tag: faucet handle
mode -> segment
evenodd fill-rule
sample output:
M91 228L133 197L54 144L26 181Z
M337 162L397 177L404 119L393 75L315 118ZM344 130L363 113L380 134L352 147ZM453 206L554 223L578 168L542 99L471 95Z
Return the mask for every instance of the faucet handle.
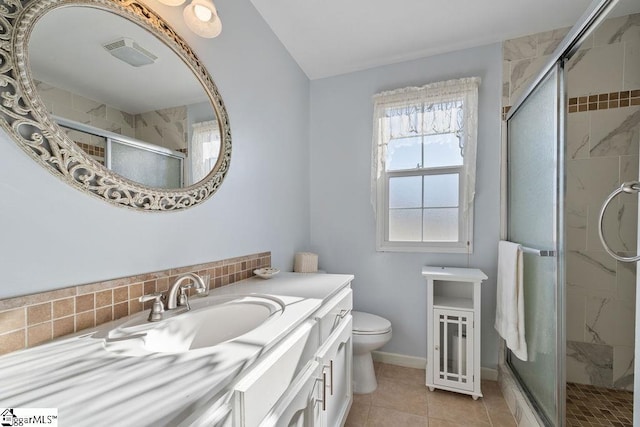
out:
M162 299L163 295L162 293L157 292L155 293L149 294L139 297L139 301L143 303L154 299L157 300L157 301Z
M192 288L194 284L191 284L187 285L181 286L179 290L180 292L177 303L178 306L185 306L187 310L191 309L188 298L188 294L187 294L186 290Z
M162 293L154 293L152 294L144 295L139 297L139 301L144 303L151 300L155 300L152 307L149 315L148 320L152 322L162 320L164 311L164 306L162 301L163 295Z

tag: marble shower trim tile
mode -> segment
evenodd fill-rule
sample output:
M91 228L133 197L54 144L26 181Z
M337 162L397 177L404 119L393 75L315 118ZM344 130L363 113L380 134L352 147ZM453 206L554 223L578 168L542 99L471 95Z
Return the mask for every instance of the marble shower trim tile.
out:
M628 109L605 111L595 114L591 118L591 124L590 157L609 157L629 155L638 155L640 124L640 106L634 106Z
M589 384L606 387L611 387L613 384L613 347L608 345L604 345L571 341L567 341L567 381L573 382L584 383L586 377ZM575 372L580 369L584 369L585 377L580 378L575 376Z
M618 389L633 391L634 383L634 346L614 346L613 351L613 388Z
M596 47L579 51L575 56L570 59L567 65L567 93L572 95L575 94L582 94L607 93L623 90L624 46L621 42L614 44Z
M594 46L600 46L637 40L640 38L640 14L637 13L616 18L607 19L597 28L594 34Z
M535 35L531 35L508 40L503 43L503 59L506 61L511 61L537 57L538 43Z
M608 295L614 295L616 288L616 261L611 258L606 252L595 252L567 251L567 284L587 290L590 292L596 292Z

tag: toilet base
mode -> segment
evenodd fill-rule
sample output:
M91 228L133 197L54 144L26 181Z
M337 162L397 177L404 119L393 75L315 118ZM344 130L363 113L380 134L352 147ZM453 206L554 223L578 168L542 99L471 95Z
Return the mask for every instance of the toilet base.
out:
M357 355L353 355L353 393L360 394L366 394L371 393L377 389L377 382L371 352L366 352L368 353Z

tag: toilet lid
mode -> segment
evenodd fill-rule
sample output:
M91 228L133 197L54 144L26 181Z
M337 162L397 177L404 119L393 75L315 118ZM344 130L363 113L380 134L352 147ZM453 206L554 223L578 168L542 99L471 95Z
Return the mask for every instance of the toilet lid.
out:
M352 311L353 323L352 329L354 334L372 334L385 333L391 331L391 323L386 319L379 316L364 312Z

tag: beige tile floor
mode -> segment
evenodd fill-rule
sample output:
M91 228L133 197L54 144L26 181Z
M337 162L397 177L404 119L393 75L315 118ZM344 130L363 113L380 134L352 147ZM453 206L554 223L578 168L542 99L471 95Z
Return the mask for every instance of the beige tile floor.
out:
M407 368L387 364L375 363L378 387L373 393L365 395L354 395L354 401L346 423L346 427L372 427L376 426L393 427L410 427L414 426L445 427L464 426L515 427L516 423L508 408L497 383L493 381L482 381L482 392L484 397L474 401L470 396L438 390L431 392L424 386L425 371L421 369Z

